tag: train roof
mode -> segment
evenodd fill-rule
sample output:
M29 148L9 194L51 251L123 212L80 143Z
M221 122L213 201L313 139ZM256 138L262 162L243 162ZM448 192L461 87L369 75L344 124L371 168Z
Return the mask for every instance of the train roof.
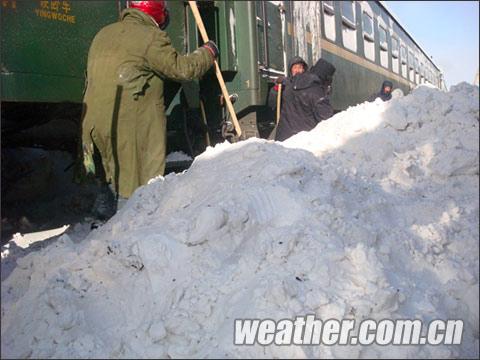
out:
M377 2L389 15L406 34L413 42L423 53L435 67L439 72L443 73L441 69L435 63L427 53L413 38L406 29L400 22L397 17L388 7L386 3L386 1L377 1Z

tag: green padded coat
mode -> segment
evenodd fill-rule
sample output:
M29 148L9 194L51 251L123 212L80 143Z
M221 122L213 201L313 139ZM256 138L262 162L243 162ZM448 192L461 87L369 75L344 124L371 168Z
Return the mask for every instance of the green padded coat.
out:
M82 125L82 142L84 163L87 173L100 170L94 169L93 154L96 146L100 155L106 180L115 186L117 192L120 196L128 198L136 188L147 183L150 178L163 174L165 168L166 148L166 118L164 102L164 79L186 81L200 78L213 64L213 58L208 50L202 47L187 55L179 55L172 45L167 33L161 30L152 17L136 9L127 9L122 12L120 21L105 27L96 34L89 50L87 72L87 85L84 97L84 113Z

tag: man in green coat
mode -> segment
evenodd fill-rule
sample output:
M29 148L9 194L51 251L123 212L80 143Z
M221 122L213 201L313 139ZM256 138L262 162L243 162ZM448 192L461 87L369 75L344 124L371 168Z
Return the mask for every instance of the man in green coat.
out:
M87 86L84 98L84 112L82 128L82 141L85 172L102 176L112 189L117 197L129 198L136 188L147 183L149 179L164 173L166 153L166 119L164 101L164 79L186 81L200 78L212 65L218 54L217 46L210 41L192 53L182 56L172 47L169 37L163 30L168 22L168 14L164 1L129 1L129 7L122 12L120 21L105 27L98 32L91 45L88 56L87 77Z

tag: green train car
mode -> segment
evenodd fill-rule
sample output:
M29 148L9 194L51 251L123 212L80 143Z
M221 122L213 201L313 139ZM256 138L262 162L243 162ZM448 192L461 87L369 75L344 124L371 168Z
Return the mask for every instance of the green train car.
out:
M235 95L234 107L243 131L242 139L254 136L266 137L272 128L273 115L266 105L268 92L277 76L286 74L286 65L292 56L301 56L312 66L320 56L334 64L337 69L333 85L332 102L336 112L366 100L368 96L378 91L383 80L389 79L406 93L417 84L428 82L440 88L444 87L441 71L381 2L377 1L228 1L199 1L198 5L210 38L218 43L220 51L219 62L229 93ZM39 145L49 148L66 148L74 150L78 139L88 48L96 32L105 25L116 21L126 5L126 0L80 1L32 1L1 0L1 62L2 146ZM228 139L232 141L240 140L232 133L228 113L222 103L221 92L212 70L202 80L185 83L168 83L166 87L166 100L168 120L168 151L183 150L193 156L204 150L206 145ZM195 50L202 42L187 1L167 1L171 19L167 30L177 51L185 53Z

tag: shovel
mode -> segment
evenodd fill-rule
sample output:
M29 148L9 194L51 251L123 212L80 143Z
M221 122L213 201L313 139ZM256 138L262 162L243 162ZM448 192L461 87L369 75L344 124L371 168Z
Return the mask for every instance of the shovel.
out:
M233 123L237 136L240 137L242 133L241 128L237 119L235 111L232 104L219 66L217 61L214 59L215 72L225 101ZM199 30L201 34L202 39L205 43L209 41L209 39L202 19L197 6L196 1L188 1L190 6Z

